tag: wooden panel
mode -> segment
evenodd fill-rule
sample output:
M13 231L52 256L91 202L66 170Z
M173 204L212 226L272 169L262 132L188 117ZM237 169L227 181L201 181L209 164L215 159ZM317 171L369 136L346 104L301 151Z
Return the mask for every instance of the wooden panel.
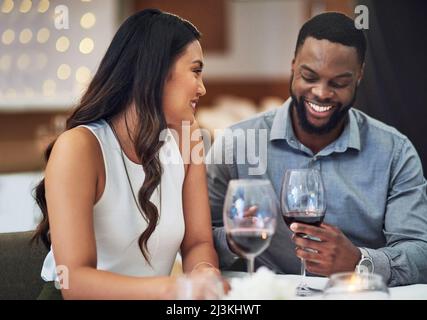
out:
M354 17L354 13L355 1L353 0L309 0L307 4L306 17L307 20L320 12L315 11L320 8L327 12L333 11L337 12L341 12L351 17Z
M55 136L55 126L59 125L57 121L64 121L64 113L47 112L43 113L30 112L28 113L0 113L0 172L12 172L42 170L44 166L43 154L48 144Z
M261 80L253 79L249 80L205 80L205 86L207 91L206 95L201 98L201 105L210 105L214 103L216 98L222 95L231 95L251 99L258 105L266 97L279 97L285 99L289 97L289 79L269 80Z
M44 167L43 153L47 145L55 136L55 121L59 115L64 120L65 113L48 112L44 113L30 112L24 113L0 113L0 172L12 172L42 170ZM258 106L264 98L273 96L285 99L289 96L289 79L270 80L248 79L246 80L206 80L205 85L208 93L201 100L200 107L207 107L212 106L217 98L223 95L230 95L250 99Z
M226 0L168 0L135 0L134 5L135 11L137 11L148 8L157 8L161 10L173 13L192 22L199 30L203 34L202 41L205 52L214 52L221 53L226 51L227 47L227 30L226 7Z

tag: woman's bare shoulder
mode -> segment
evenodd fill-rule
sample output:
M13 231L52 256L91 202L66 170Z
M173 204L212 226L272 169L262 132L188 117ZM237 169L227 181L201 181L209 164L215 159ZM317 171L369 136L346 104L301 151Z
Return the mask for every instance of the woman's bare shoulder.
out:
M102 153L96 137L91 133L89 129L82 127L77 127L66 131L59 136L56 141L52 150L48 163L48 167L54 163L59 162L63 165L76 165L85 167L89 167L93 169L99 166L101 160L102 164Z

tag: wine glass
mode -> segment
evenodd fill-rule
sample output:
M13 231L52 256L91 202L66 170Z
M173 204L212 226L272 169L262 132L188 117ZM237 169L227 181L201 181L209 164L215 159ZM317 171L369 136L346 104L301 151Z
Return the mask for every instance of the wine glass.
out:
M315 226L320 226L324 218L326 207L325 194L322 179L319 171L315 169L290 169L285 172L281 193L281 207L282 213L285 223L289 226L295 222L307 224ZM301 258L301 268L302 282L297 286L296 293L297 296L308 296L319 292L307 286L305 279L306 274L305 261ZM319 239L303 234L296 234L298 236L315 241L319 241ZM313 251L307 248L306 251Z
M349 272L344 272L331 275L327 283L324 291L323 298L329 300L385 300L390 298L388 289L381 275L376 274Z
M254 258L267 248L275 231L278 206L278 202L273 188L269 180L259 179L240 180L230 180L227 191L223 211L223 215L224 225L229 242L232 247L237 253L248 261L248 272L251 276L254 271Z

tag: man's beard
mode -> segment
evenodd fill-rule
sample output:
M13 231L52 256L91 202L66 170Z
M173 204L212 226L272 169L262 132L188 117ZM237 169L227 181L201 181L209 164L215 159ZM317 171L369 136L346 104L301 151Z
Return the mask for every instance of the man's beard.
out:
M348 105L343 107L341 102L334 106L335 109L333 113L327 123L321 126L315 126L308 121L307 112L304 101L305 101L304 97L302 96L299 97L299 103L293 91L291 86L290 91L292 100L291 104L291 108L296 108L298 119L303 130L310 134L324 135L329 133L336 128L347 115L349 110L353 105L356 99L357 89L356 86L355 91L353 97L351 101Z

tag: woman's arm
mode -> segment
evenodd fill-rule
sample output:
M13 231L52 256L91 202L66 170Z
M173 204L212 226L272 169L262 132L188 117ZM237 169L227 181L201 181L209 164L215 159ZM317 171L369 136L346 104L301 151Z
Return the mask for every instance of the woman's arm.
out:
M141 278L124 276L96 269L97 261L96 246L93 222L93 207L103 191L99 186L104 168L101 150L95 137L86 128L74 128L61 135L55 144L46 169L45 178L46 197L48 209L52 246L57 266L64 266L68 268L69 278L69 289L62 289L63 298L72 299L160 299L171 298L168 294L172 292L173 280L167 277L153 277Z
M218 268L218 258L214 248L213 242L209 204L206 175L206 170L204 162L204 154L203 141L201 136L194 132L199 129L197 122L194 122L191 128L191 135L199 138L195 141L191 141L191 149L190 163L187 168L183 188L183 205L185 221L185 235L181 247L181 252L183 259L183 266L184 272L191 272L196 267L197 269L208 268ZM187 140L182 143L189 143Z

